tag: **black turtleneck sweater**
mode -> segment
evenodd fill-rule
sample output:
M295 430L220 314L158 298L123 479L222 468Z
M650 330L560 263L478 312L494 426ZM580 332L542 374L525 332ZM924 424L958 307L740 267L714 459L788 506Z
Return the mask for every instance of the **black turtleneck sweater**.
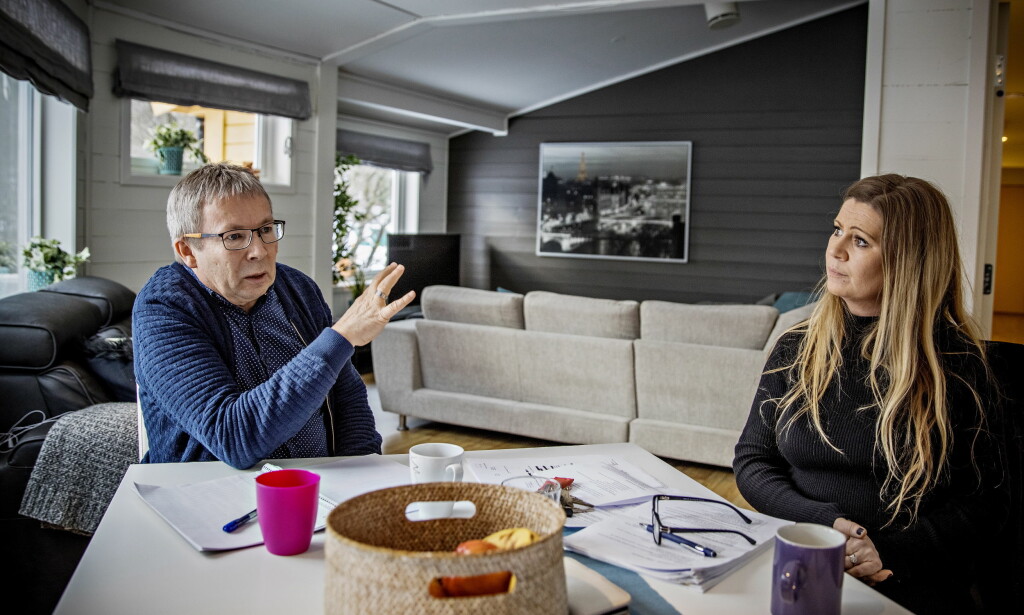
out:
M917 520L907 528L906 516L885 528L889 515L882 489L886 464L875 442L874 429L878 414L868 381L869 362L859 355L862 339L878 319L849 317L841 364L820 404L823 428L840 453L825 444L805 416L780 435L777 430L778 400L789 390L791 381L788 370L763 374L748 420L735 449L734 469L739 490L757 511L788 520L819 523L831 527L839 516L865 526L885 566L895 575L875 588L917 613L972 612L970 589L984 554L982 545L991 545L992 528L1005 522L1006 506L999 483L1003 480L996 448L983 430L978 438L979 415L977 405L967 388L953 374L962 377L984 397L991 398L981 362L974 356L953 352L966 347L949 334L939 343L947 376L948 400L955 434L947 476L922 501ZM792 365L803 333L782 336L768 359L765 370Z

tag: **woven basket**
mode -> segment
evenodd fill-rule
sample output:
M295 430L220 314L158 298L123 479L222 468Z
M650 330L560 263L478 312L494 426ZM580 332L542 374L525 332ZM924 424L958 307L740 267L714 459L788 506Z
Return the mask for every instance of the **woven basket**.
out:
M328 517L326 543L325 614L409 613L428 614L542 614L565 615L568 609L562 548L562 530L565 514L555 503L538 494L505 486L468 483L429 483L384 489L357 496L337 506ZM517 576L513 592L477 597L433 598L427 590L431 579L447 576L468 576L510 570ZM530 546L512 550L474 555L455 555L454 548L463 541L483 538L497 530L527 526L542 537ZM424 521L408 521L405 511L409 503L425 501L457 501L470 500L477 508L473 518L449 518Z

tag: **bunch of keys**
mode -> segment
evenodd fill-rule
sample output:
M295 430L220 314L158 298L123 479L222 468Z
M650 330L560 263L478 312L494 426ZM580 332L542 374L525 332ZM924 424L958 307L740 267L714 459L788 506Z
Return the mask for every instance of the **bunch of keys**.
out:
M558 482L561 487L560 498L560 503L564 510L567 517L571 517L575 514L580 513L580 514L592 511L594 507L593 505L572 495L569 491L572 483L574 479L570 478L555 477L554 480Z

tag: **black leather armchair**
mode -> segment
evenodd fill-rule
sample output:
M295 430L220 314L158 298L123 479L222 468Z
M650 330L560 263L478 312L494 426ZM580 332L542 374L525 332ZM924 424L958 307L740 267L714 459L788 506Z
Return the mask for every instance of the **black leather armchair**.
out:
M14 446L5 446L0 454L0 520L15 519L27 483L43 441L52 424L43 421L67 412L110 401L135 401L135 390L131 359L131 311L136 293L116 282L99 277L81 277L56 283L40 291L23 293L0 299L0 432L9 433L15 425L40 425L20 434Z

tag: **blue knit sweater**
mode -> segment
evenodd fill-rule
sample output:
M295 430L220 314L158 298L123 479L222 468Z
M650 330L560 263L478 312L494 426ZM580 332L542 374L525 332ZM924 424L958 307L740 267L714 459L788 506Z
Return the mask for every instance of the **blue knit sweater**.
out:
M265 458L297 432L323 405L330 455L357 455L381 452L381 437L377 432L361 378L350 362L354 349L346 339L330 328L333 316L313 280L297 270L278 263L274 287L288 317L306 348L257 387L243 392L233 376L235 357L229 326L210 292L182 265L177 263L160 268L138 294L133 311L133 335L136 379L150 447L147 462L172 462L221 460L238 469L248 468Z

